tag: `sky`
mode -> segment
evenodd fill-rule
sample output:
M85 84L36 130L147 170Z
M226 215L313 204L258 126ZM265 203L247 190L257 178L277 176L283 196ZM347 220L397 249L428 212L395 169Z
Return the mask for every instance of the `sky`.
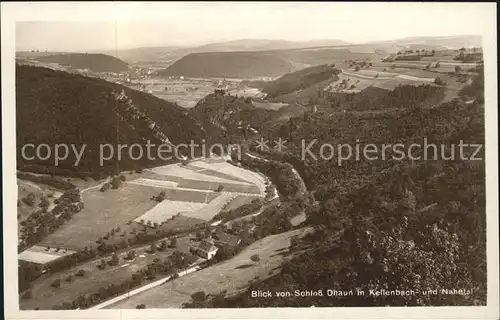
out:
M44 3L25 2L16 4L16 50L81 51L112 50L151 46L192 46L241 39L276 39L296 41L327 39L338 39L353 43L358 43L418 36L437 36L482 34L486 26L484 19L494 7L478 3L386 3L280 2L234 2L230 3L182 2L132 2L70 3L48 2Z

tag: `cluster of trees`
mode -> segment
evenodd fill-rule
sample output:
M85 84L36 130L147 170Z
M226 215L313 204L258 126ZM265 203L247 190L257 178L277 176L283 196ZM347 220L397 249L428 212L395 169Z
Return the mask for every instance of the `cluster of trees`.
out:
M380 110L394 108L405 108L424 107L436 105L444 98L445 88L422 84L418 86L408 85L399 85L393 90L387 90L376 88L369 88L357 93L329 93L325 100L325 104L329 104L332 108L337 109L361 111L370 110Z
M162 229L158 223L150 223L150 225L144 224L140 230L134 229L128 233L128 235L125 239L120 236L117 240L112 238L111 232L96 240L97 245L96 250L99 254L107 254L132 246L141 245L153 242L159 239L173 236L174 235L186 232L195 232L199 230L203 230L207 226L206 223L199 224L192 226L187 226L183 228L179 228L174 230L168 229ZM175 248L175 240L171 240L171 246L173 242ZM114 235L118 234L115 229Z
M100 189L101 192L104 192L110 189L119 189L122 185L123 182L126 181L126 178L123 174L118 176L113 177L109 183L104 183Z
M71 189L67 191L59 198L53 202L57 205L50 211L48 211L48 205L42 205L40 209L33 212L24 220L20 224L22 228L21 242L19 243L18 248L19 252L39 242L48 235L52 233L66 222L72 218L72 216L82 210L84 206L81 200L79 189ZM31 197L27 200L31 202Z
M35 194L31 193L30 192L27 196L22 198L21 201L27 205L31 207L33 207L35 204L36 198Z
M452 59L455 60L463 62L475 62L479 61L483 59L483 55L482 52L474 52L466 53L462 51L457 55L457 56Z
M212 220L217 221L215 220L220 220L227 221L242 217L253 213L257 210L262 207L263 202L259 199L254 199L251 203L245 204L239 207L232 210L227 211L223 210L216 215Z
M156 259L145 267L133 273L130 278L118 284L112 284L106 287L101 287L96 293L83 295L70 302L63 302L59 305L55 305L51 308L54 310L84 309L90 307L110 298L122 294L147 282L155 279L159 276L175 275L181 270L196 261L197 257L177 251L176 250L173 254L163 260L159 259Z
M459 96L472 98L480 104L484 104L484 68L481 67L476 70L478 74L474 76L471 83L463 87L459 92Z
M58 177L51 175L36 175L31 173L18 171L17 176L19 179L31 181L35 183L44 184L52 187L58 189L64 190L68 190L76 188L74 184L68 181ZM37 172L38 173L48 173L46 172ZM33 171L31 172L35 172L37 171Z
M164 201L166 198L166 193L165 191L161 191L157 196L153 196L151 199L155 201L160 202Z
M373 65L371 61L368 59L363 59L361 60L358 59L354 60L349 60L345 62L348 63L349 68L353 68L356 70L354 71L359 71L361 69L365 68L365 69L369 68Z
M149 243L154 243L159 239L171 236L184 232L194 232L205 229L207 225L202 224L175 231L165 230L156 230L153 232L149 232L146 226L139 232L134 232L135 236L126 240L122 239L121 241L113 243L111 239L107 241L103 239L98 239L99 244L96 248L86 247L82 250L70 255L66 255L54 261L45 267L48 273L56 273L67 269L100 256L104 256L113 252L127 248L130 246L141 245ZM18 269L19 277L19 291L22 292L29 288L31 282L38 278L42 273L42 267L38 265L22 261L19 261ZM172 248L176 248L176 241L173 237L168 246ZM161 251L166 244L162 241L157 249Z

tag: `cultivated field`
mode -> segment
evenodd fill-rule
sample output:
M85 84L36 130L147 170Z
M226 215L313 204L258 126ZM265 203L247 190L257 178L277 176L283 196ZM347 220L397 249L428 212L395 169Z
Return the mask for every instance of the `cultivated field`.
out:
M157 223L159 224L165 222L174 216L178 214L184 215L189 212L196 211L204 207L206 204L201 202L197 202L177 201L164 200L148 211L134 220L137 222L144 221L150 221L153 223Z
M119 243L135 236L137 230L141 228L141 223L158 223L161 230L182 231L201 225L220 212L224 206L243 193L253 197L263 197L266 179L258 174L230 165L222 158L215 158L196 161L186 166L176 164L154 168L139 174L134 173L126 175L127 179L119 189L111 189L101 193L99 184L88 182L82 192L84 209L75 215L66 223L39 243L40 247L60 248L76 250L97 246L95 241L104 236L114 228L120 227L121 231L109 236L107 243ZM32 254L27 259L44 261L49 259L45 252ZM37 191L36 186L26 183L21 192ZM162 191L165 195L164 201L159 203L151 198L158 196ZM235 208L237 203L230 205Z
M222 193L220 196L211 201L207 204L198 210L193 211L189 212L184 212L183 215L207 221L209 221L216 215L220 212L225 205L234 199L237 195L233 193Z
M45 247L43 247L36 245L24 251L18 255L18 259L24 261L40 264L45 264L60 258L64 256L70 255L76 252L76 251L64 249Z
M180 308L182 304L191 300L190 295L201 290L208 294L217 294L226 289L228 295L234 294L246 289L257 277L262 280L277 274L284 260L286 252L290 245L290 240L293 236L306 234L307 229L300 229L266 237L252 244L234 257L220 263L171 281L161 286L143 292L108 307L110 309L134 309L139 304L145 304L147 308ZM253 262L250 258L253 254L258 254L261 259L257 262Z
M115 190L111 189L105 192L101 192L96 188L83 193L84 209L78 213L74 215L72 219L42 241L40 245L55 247L59 247L71 249L83 249L87 246L94 246L97 239L102 236L111 229L124 224L128 221L134 219L155 206L158 203L150 199L158 194L158 188L135 185L126 183L119 189Z
M202 161L193 161L191 165L216 171L237 177L255 185L263 192L265 189L265 178L261 175L257 173L238 167L232 165L226 162L221 162L209 163Z

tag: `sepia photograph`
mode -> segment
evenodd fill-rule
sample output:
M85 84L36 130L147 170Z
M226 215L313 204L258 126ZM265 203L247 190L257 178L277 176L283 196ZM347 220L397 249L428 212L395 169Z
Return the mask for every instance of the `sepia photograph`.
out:
M496 4L485 3L181 2L114 2L36 2L2 3L2 136L4 300L7 319L98 319L226 318L395 318L498 319L498 188Z

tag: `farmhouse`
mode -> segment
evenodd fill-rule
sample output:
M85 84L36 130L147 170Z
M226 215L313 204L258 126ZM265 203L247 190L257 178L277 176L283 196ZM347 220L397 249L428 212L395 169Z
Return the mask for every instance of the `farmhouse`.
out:
M228 234L220 230L217 230L213 235L214 242L216 246L221 247L225 246L230 247L236 247L241 241L239 238L233 235Z
M203 258L204 258L208 260L212 259L215 255L217 253L218 249L214 244L208 241L204 240L200 244L197 249L197 254Z

